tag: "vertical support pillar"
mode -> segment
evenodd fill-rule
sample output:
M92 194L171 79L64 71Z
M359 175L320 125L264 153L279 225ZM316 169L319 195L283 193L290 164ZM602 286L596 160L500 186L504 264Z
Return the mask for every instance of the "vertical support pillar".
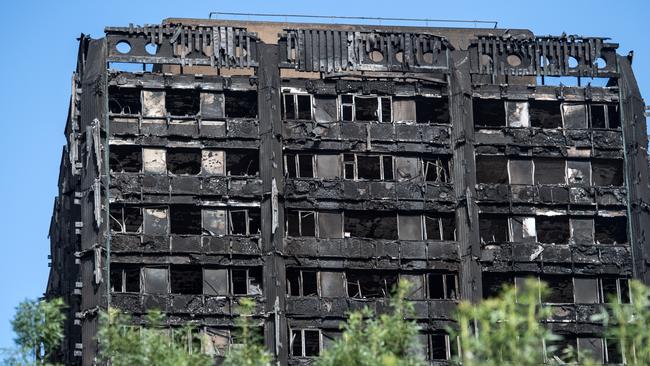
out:
M279 198L283 194L284 180L282 172L282 124L280 110L280 91L279 50L277 45L258 43L259 66L258 71L258 99L259 131L261 140L260 153L260 173L263 184L263 196L261 206L261 222L264 268L264 292L266 300L266 314L269 314L265 323L265 338L266 346L275 354L278 364L286 366L288 355L288 328L285 314L286 290L286 274L284 260L282 256L284 227L283 206Z
M461 298L473 301L479 301L482 297L482 282L481 269L479 261L481 252L478 222L478 208L475 200L476 192L475 187L476 181L474 151L474 134L469 57L468 51L454 51L452 55L451 73L449 77L449 103L452 128L451 135L451 141L453 152L453 184L458 203L456 209L457 241L459 246L460 266L459 280Z

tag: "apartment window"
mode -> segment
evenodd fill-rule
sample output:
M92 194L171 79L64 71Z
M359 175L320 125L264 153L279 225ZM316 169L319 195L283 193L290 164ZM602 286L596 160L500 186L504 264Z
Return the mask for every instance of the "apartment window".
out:
M166 157L167 171L172 174L183 175L197 175L201 170L201 165L202 155L200 149L184 148L169 148L166 153Z
M573 279L571 276L559 275L544 275L540 276L540 280L546 282L549 291L547 297L543 301L547 303L574 303L574 290Z
M397 273L386 271L379 272L366 270L348 270L346 274L348 297L364 299L367 298L384 298L389 297L390 293L397 283L398 279Z
M565 128L574 129L582 129L587 128L587 110L586 105L582 104L568 104L566 103L562 105L563 119L563 124Z
M510 232L513 242L536 242L537 238L537 234L535 217L514 216L510 218Z
M586 160L567 160L567 176L568 182L572 184L591 185L591 166L590 161Z
M308 94L303 94L283 93L283 112L285 120L312 120L312 96Z
M118 233L140 233L142 230L142 224L143 220L142 209L137 207L110 205L110 223L111 231Z
M125 266L113 264L110 271L111 291L117 293L140 293L140 268L135 266Z
M436 332L436 333L425 335L428 352L427 353L427 359L435 361L445 360L449 360L458 355L458 344L456 338L452 337L445 333L441 332Z
M297 237L316 237L316 213L313 211L287 211L287 232L288 236Z
M341 212L323 211L319 211L317 215L318 223L318 236L321 238L343 238L343 216Z
M579 358L586 357L597 362L601 364L604 360L604 352L603 341L601 338L589 337L579 337L577 340L577 350ZM581 358L579 361L583 361Z
M169 213L170 229L170 234L193 235L200 235L202 232L202 215L200 207L189 205L175 205L170 207Z
M499 296L505 286L511 285L514 283L514 279L513 275L506 273L483 272L482 279L482 290L484 299L491 298Z
M627 229L628 231L627 219L625 216L611 217L606 217L598 216L594 218L594 227L595 229L594 236L596 244L620 244L627 243Z
M412 215L398 214L398 222L399 240L423 240L422 219L422 215Z
M385 213L374 211L346 211L344 214L344 229L346 237L352 237L378 239L388 239L393 240L398 239L397 226L397 215L393 213Z
M474 125L477 127L506 127L506 118L504 102L502 100L490 99L481 99L475 98L473 101L473 107Z
M233 149L226 152L226 171L229 176L256 176L259 172L259 151L251 149Z
M487 214L479 214L479 229L481 242L485 244L488 243L500 243L509 241L508 222L508 218L504 216Z
M141 90L134 88L121 88L117 86L109 86L109 112L115 114L140 114L142 109L141 100Z
M318 277L318 272L311 270L288 269L287 272L287 293L291 296L319 296Z
M297 357L316 357L320 355L322 340L321 331L317 329L290 329L291 345L291 355Z
M168 269L163 267L143 267L144 293L149 294L169 294L169 286Z
M177 294L200 295L203 291L203 286L202 269L196 266L176 265L172 265L170 268L170 289L172 294Z
M454 300L457 299L457 293L458 289L457 278L456 274L441 274L433 273L427 275L428 285L428 299Z
M173 116L193 116L198 114L200 110L200 94L198 90L190 89L168 89L165 93L165 106L168 113Z
M546 347L546 356L548 360L558 359L564 364L569 364L573 363L573 355L563 353L562 350L569 348L576 350L578 345L577 344L577 339L575 335L564 334L559 336L562 338L552 341L546 341L545 345Z
M546 244L565 244L569 242L570 236L570 224L568 216L537 216L535 222L537 237L538 242Z
M591 163L593 184L596 186L622 186L624 182L624 173L623 160L619 159L593 159Z
M344 170L344 175L345 179L383 180L394 180L393 169L393 160L392 156L384 155L372 155L350 154L344 154L343 158Z
M126 172L132 172L137 173L142 171L142 149L140 146L130 145L110 145L109 152L109 161L110 171L115 173Z
M591 120L591 127L594 128L613 129L617 129L621 127L620 117L619 106L618 104L590 104Z
M341 157L338 153L337 155L331 154L328 155L320 154L315 156L316 162L316 176L320 178L337 178L341 177Z
M167 174L166 149L154 148L143 148L142 152L143 156L143 169L145 173L158 174Z
M142 113L143 117L162 118L166 117L165 104L165 92L163 91L143 90L141 94L142 98Z
M231 287L233 295L262 295L262 272L261 268L243 268L241 269L231 269Z
M202 150L201 155L201 171L204 175L208 175L223 176L225 173L225 152L216 150Z
M203 209L201 212L202 230L203 234L214 236L223 236L227 234L226 224L227 220L226 215L226 210L208 209Z
M444 240L451 241L455 240L455 219L453 215L444 216L438 217L426 215L424 217L426 240Z
M228 274L229 270L225 268L204 268L203 273L202 290L204 295L221 296L225 296L229 294L229 290L228 286L229 282L229 278Z
M285 170L287 175L292 178L314 178L314 154L285 154Z
M428 159L424 158L423 161L424 173L425 181L429 182L442 183L447 183L451 181L450 176L450 160L441 158L432 159Z
M256 91L242 91L226 90L224 93L225 102L224 104L226 117L235 118L257 118L258 106L257 99L258 99Z
M205 354L212 356L218 356L222 357L225 356L227 351L229 350L232 343L229 329L221 329L209 327L205 327L204 334L205 340L203 343L203 350Z
M550 129L555 128L562 128L562 116L560 107L561 103L557 101L531 100L529 102L529 115L531 126L533 127Z
M182 349L191 354L197 354L201 352L202 348L202 342L203 338L199 333L199 329L189 329L185 327L171 327L171 338L175 345L179 345Z
M388 122L392 121L392 106L391 97L368 96L340 95L341 116L343 121L365 121Z
M166 208L143 208L143 233L147 235L168 235L168 217Z
M530 127L529 114L529 106L528 102L506 101L505 104L507 125L510 127Z
M239 210L233 210L229 211L229 233L232 235L246 235L246 236L259 234L260 228L260 214L259 209L241 209Z
M476 177L477 183L498 184L508 184L508 159L504 156L480 155L476 157Z
M431 97L419 96L415 98L416 116L416 123L437 123L446 124L450 123L448 99L447 97Z
M535 184L566 184L566 164L564 159L552 158L536 158L533 160L535 173L534 176L535 180Z
M603 303L609 303L613 301L616 302L626 304L631 302L630 289L629 284L629 280L624 278L602 278L599 280L600 288L600 298Z

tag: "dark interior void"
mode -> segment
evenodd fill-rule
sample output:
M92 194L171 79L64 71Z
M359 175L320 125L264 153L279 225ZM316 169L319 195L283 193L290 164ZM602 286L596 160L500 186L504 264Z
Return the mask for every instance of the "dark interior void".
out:
M562 126L561 103L556 101L529 100L529 114L530 124L532 127L545 128L561 128Z
M621 127L620 118L619 108L618 104L605 104L597 105L595 104L590 106L591 118L591 128L607 128L616 129Z
M200 110L200 94L198 90L188 89L167 89L165 93L165 107L168 114L174 116L193 116L199 114Z
M316 226L315 216L315 212L311 211L298 211L290 210L286 212L287 226L287 232L289 236L298 237L314 237L316 234L315 230Z
M184 148L168 148L166 154L166 163L168 172L174 174L189 174L194 175L199 173L201 169L201 164L202 154L200 149Z
M110 145L109 150L109 164L111 172L140 172L142 169L142 149L140 146L130 145Z
M535 172L534 177L536 184L566 184L566 171L565 166L566 164L564 159L552 158L535 158L534 161Z
M110 227L113 232L132 233L137 233L141 231L143 219L142 211L140 207L122 206L111 204L110 207L110 215L111 219L110 223Z
M354 298L377 298L388 297L398 281L398 277L397 272L389 271L350 270L346 272L348 296Z
M487 272L483 272L482 279L482 286L483 298L488 298L497 297L501 292L505 286L512 286L514 283L514 277L512 274L504 273Z
M455 217L452 215L444 215L439 217L435 217L426 215L424 217L425 221L426 237L427 240L444 240L451 241L455 240Z
M397 216L393 213L384 213L376 211L346 211L344 214L344 231L353 237L380 239L390 239L394 240L398 238L397 223Z
M357 174L359 179L381 179L381 157L377 155L373 156L357 155Z
M170 230L171 234L176 234L199 235L202 233L202 226L201 210L199 207L191 205L172 205L169 210Z
M572 334L560 334L560 338L556 340L548 341L546 348L547 358L552 359L556 358L562 362L562 364L575 364L575 356L561 351L567 349L577 350L577 336ZM583 352L580 356L581 357L586 355Z
M310 95L304 94L283 94L284 101L283 108L284 118L288 120L292 120L296 119L301 120L312 120L312 106L311 99Z
M262 284L262 271L261 267L250 267L252 268L231 269L232 285L232 295L248 295L261 294Z
M317 272L315 271L301 270L290 268L286 271L287 283L287 293L291 296L318 296L318 285Z
M627 218L623 216L621 217L599 217L594 218L595 238L595 242L599 244L620 244L628 242L627 233L628 229L627 222Z
M202 294L203 289L202 270L200 266L180 265L172 265L170 268L170 285L172 294L188 294L197 295Z
M257 208L249 208L251 209L232 210L228 213L230 217L229 222L229 233L233 235L257 235L260 231L260 210Z
M237 118L257 118L258 109L257 92L255 91L237 91L227 90L224 92L225 102L225 113L226 117Z
M436 333L428 335L428 344L429 346L428 359L433 360L448 360L447 352L447 348L446 335L443 333ZM450 349L453 349L453 345L450 345Z
M548 288L548 295L542 298L542 302L553 303L574 303L573 288L573 280L572 276L558 275L540 275L540 280L546 283Z
M294 178L310 178L314 177L313 155L309 154L285 154L286 168L286 172L289 177Z
M437 98L420 96L415 98L416 116L416 123L441 123L446 124L450 123L449 106L447 97Z
M249 149L242 149L240 150L230 150L226 151L226 167L227 175L236 176L256 176L259 172L259 153L257 150Z
M109 109L110 113L121 114L140 114L142 109L141 100L141 90L134 88L122 88L115 86L110 86L108 91L109 95Z
M498 184L508 184L508 171L507 167L508 163L506 156L500 156L480 155L476 157L476 177L477 183Z
M140 268L136 266L118 265L113 264L110 271L111 287L112 292L123 292L140 293Z
M291 352L293 356L302 357L314 357L320 355L320 332L316 330L303 329L305 330L291 330ZM303 347L303 337L304 339L304 350Z
M473 109L474 125L480 127L506 127L505 101L492 99L479 99L475 98L473 101Z
M550 244L565 244L569 242L570 236L570 229L569 218L566 216L537 216L535 223L537 234L537 241L541 243Z
M509 241L508 220L506 216L486 214L479 214L479 226L480 238L482 243L500 243Z
M433 273L428 275L427 282L428 280L428 299L447 299L452 300L457 298L457 292L456 275L452 274L439 274Z
M624 182L624 176L623 159L593 159L591 163L593 184L596 186L622 186Z
M355 102L355 113L357 121L378 121L378 102L379 102L377 97L361 97L357 96L354 98Z
M450 162L448 158L442 157L443 158L431 159L423 158L423 163L425 179L427 182L446 183L451 182L450 175Z
M602 293L603 301L609 303L613 302L630 303L631 300L630 295L629 280L624 278L613 278L601 278Z

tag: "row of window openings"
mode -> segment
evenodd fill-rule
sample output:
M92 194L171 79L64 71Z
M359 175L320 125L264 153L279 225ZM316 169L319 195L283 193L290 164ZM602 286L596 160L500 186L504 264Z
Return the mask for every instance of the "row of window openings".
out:
M490 99L473 99L474 126L478 127L525 127L583 129L589 128L610 129L619 129L621 125L619 104L587 104L563 103L556 101L533 100L529 101L506 101Z
M389 155L348 154L336 155L292 154L288 153L284 155L285 165L285 173L292 178L336 178L341 177L352 180L361 180L408 181L422 176L426 182L446 183L451 182L450 170L451 166L450 160L445 157L420 158L410 157L396 157Z
M145 208L129 206L110 205L110 226L113 233L141 233L147 235L166 235L170 234L191 235L209 235L213 236L236 235L241 235L245 236L256 235L260 234L260 212L259 208L233 209L203 209L190 205L178 205L167 207L145 207Z
M543 299L538 293L539 302L554 304L598 304L614 302L621 303L631 303L631 297L629 280L625 278L616 278L612 277L606 278L595 278L575 277L568 275L542 275L534 277L534 279L547 283L548 293ZM498 295L503 285L508 284L513 285L517 288L524 288L527 277L521 277L504 274L490 273L483 274L483 294L484 298L490 298Z
M578 184L600 186L622 186L624 182L624 175L623 160L617 159L569 160L559 158L509 159L505 156L487 155L478 155L476 159L476 175L477 183L530 185L535 184Z
M349 270L344 272L291 269L287 269L286 275L287 279L287 292L288 296L311 297L327 297L374 298L387 298L400 279L408 280L412 284L412 288L408 298L415 300L433 299L440 300L454 300L458 298L458 281L455 273L402 274L392 271Z
M123 88L112 86L109 89L109 112L113 114L141 115L145 117L188 116L194 116L199 114L204 118L257 118L257 91L242 91L226 90L221 93L207 92L191 89L145 90L134 88Z
M340 212L318 211L286 210L286 234L291 237L348 238L346 237L399 240L442 240L451 241L455 240L455 221L454 216L450 214L437 216L429 215L402 214L367 211L350 211Z
M194 175L201 174L205 175L256 176L259 172L259 152L253 149L219 150L203 150L196 148L144 148L132 145L110 145L109 165L112 172L140 172L156 174Z
M343 94L336 97L318 96L315 101L313 95L302 93L283 93L282 106L282 115L285 120L327 120L378 122L409 122L450 124L448 97L431 97L419 96L409 97Z
M536 242L546 244L566 244L572 241L582 244L620 244L627 243L627 218L623 216L580 218L565 216L536 216L532 217L520 216L511 217L489 214L480 214L479 219L479 228L481 243L528 242Z

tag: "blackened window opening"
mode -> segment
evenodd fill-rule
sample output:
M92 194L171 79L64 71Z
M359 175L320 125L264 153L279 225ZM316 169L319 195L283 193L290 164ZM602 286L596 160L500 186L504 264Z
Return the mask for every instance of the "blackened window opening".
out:
M228 150L226 153L226 170L228 175L235 176L256 176L259 172L259 153L257 150L247 149L242 149L240 150Z
M184 148L169 148L166 153L166 157L167 169L169 173L181 175L189 174L190 175L195 175L199 173L201 169L201 164L202 154L200 149Z
M258 108L257 95L257 91L237 91L227 90L224 92L225 100L225 113L226 117L235 118L257 118Z
M142 109L140 93L141 95L141 90L134 88L122 88L115 86L110 86L108 91L109 95L109 109L110 113L119 114L140 114Z
M109 150L109 167L112 172L142 172L142 149L140 146L130 145L110 145Z
M165 108L169 115L176 116L192 116L197 115L200 111L200 94L198 90L172 89L168 89L165 93Z
M201 210L199 207L190 205L175 205L170 207L170 231L172 234L191 235L200 235L202 232L202 221Z

